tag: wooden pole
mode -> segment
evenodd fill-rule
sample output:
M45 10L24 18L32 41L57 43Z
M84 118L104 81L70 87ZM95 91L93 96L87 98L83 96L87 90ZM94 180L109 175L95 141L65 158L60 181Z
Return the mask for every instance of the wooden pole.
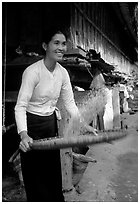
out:
M127 135L127 131L125 130L108 130L110 131L101 132L96 136L92 135L92 134L72 137L66 138L61 138L63 137L47 139L36 140L31 144L30 145L32 149L41 150L59 149L61 149L78 146L84 146L94 144L102 143L111 141L123 138L124 137Z
M65 200L67 200L67 198L66 197L68 193L68 196L70 191L71 193L71 195L74 189L72 182L72 165L73 161L72 152L72 148L66 148L64 149L60 149L61 166L62 178L62 189L64 193ZM66 114L60 115L62 115L62 119L58 122L58 134L62 136L63 138L67 136L65 133L66 118ZM63 113L62 110L61 112Z
M119 128L117 129L121 129L121 125L120 112L120 102L119 91L117 87L113 89L112 92L112 98L113 112L113 128L115 129Z
M2 110L3 118L2 122L2 126L5 127L5 99L6 85L6 64L7 58L6 60L7 50L7 6L5 3L5 32L4 36L5 34L4 39L4 66L3 75L4 75L3 79L4 77L3 82L3 99Z
M124 129L120 129L122 130L117 130L101 131L97 136L91 135L93 134L87 135L81 135L76 137L64 138L60 137L47 139L35 140L31 143L30 144L31 149L38 150L47 150L64 149L77 146L84 146L94 144L98 144L107 142L115 140L121 139L127 136L127 131ZM14 152L14 158L16 157L19 152L19 148L16 152L16 155Z

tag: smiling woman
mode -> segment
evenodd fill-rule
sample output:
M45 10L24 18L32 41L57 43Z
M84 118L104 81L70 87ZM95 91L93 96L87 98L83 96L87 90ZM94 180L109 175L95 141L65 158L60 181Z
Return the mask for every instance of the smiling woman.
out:
M61 92L64 103L68 110L71 115L75 115L78 114L78 110L76 106L73 98L73 94L71 86L69 77L67 71L56 61L62 60L63 54L66 50L66 39L65 35L61 32L53 29L46 33L44 35L42 46L45 51L45 58L29 66L24 72L22 78L22 82L20 90L18 96L17 103L15 107L15 116L17 125L17 129L19 134L21 138L20 146L21 152L21 164L25 188L27 197L27 201L64 201L64 198L62 192L61 163L60 165L60 154L59 150L53 151L29 151L29 143L33 143L33 140L40 139L48 137L54 137L57 135L56 108L56 104Z
M75 103L72 88L67 70L57 62L62 59L63 55L66 50L66 36L59 30L53 29L46 33L45 33L42 46L45 51L44 59L42 59L26 68L22 77L22 81L18 96L17 102L15 108L15 115L18 134L20 135L21 141L19 146L21 150L20 154L21 158L21 164L25 188L27 197L27 201L33 202L50 201L57 202L64 201L62 190L62 178L61 173L60 150L50 150L46 151L34 150L30 150L30 144L35 140L46 138L54 137L58 135L57 122L57 118L59 110L56 106L59 97L61 97L65 107L71 117L84 121L81 117L78 109ZM84 124L86 128L90 128L88 125Z
M44 37L43 41L42 46L46 53L45 59L44 60L45 66L47 66L50 71L53 71L55 67L55 65L54 67L56 61L62 60L62 58L65 51L66 53L67 48L66 43L66 38L64 34L60 31L55 32L55 29L54 32L55 33L51 39L48 37L52 34L50 33L46 34ZM49 66L49 64L47 63L51 63L52 65L53 66Z

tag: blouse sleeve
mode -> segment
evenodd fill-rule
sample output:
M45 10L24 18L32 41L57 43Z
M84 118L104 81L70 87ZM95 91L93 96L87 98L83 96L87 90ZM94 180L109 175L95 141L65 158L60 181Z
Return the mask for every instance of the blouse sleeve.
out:
M71 116L71 117L75 117L79 116L79 112L78 108L75 103L74 96L71 84L69 75L66 69L63 76L63 79L61 91L61 97L64 103L64 105L66 109Z
M15 118L17 126L17 130L19 134L22 131L27 131L26 111L28 104L30 100L35 86L37 82L37 78L36 74L27 68L24 72L22 76L22 81L18 96L17 101L15 108Z

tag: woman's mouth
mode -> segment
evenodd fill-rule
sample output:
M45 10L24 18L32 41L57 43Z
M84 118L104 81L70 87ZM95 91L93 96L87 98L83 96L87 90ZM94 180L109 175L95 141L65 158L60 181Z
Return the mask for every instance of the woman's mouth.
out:
M63 52L56 52L56 53L58 57L62 57L63 56Z

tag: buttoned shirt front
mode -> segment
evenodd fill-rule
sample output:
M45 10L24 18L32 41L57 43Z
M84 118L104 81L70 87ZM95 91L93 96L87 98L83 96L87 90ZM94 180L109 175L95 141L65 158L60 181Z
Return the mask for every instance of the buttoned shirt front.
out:
M74 100L74 98L72 88L70 81L69 75L66 69L63 67L57 62L54 71L52 72L49 71L44 64L44 60L42 59L26 68L24 72L22 77L22 81L17 101L15 108L15 116L18 132L19 133L24 130L27 131L27 126L26 111L30 113L35 114L41 116L47 116L51 115L54 111L55 110L58 99L61 95L62 98L66 109L69 113L70 115L74 116L78 114L79 114L79 112Z

